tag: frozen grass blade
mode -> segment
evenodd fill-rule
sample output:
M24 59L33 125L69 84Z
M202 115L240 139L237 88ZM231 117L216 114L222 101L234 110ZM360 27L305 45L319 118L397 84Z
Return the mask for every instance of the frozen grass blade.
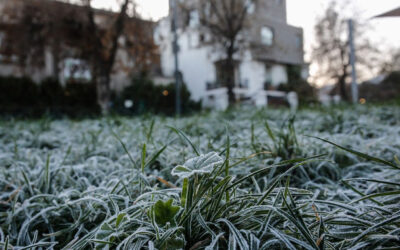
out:
M400 210L399 171L400 163L395 155L400 155L400 116L395 108L356 107L357 112L336 108L335 112L317 111L299 111L295 122L285 110L253 110L244 108L220 113L211 112L196 116L176 119L154 116L150 120L146 117L120 117L80 120L0 121L0 248L4 247L7 238L8 249L48 248L53 249L90 249L94 248L123 249L280 249L358 249L362 248L395 249L399 243ZM308 137L298 137L298 131L331 141L340 142L344 140L351 142L351 146L363 145L370 150L366 154L351 150L335 150ZM165 126L167 124L184 129L191 137L196 138L196 143L180 130ZM160 220L159 215L173 210L167 221ZM369 155L380 155L381 159L395 159L393 164ZM155 213L156 204L168 202ZM184 166L178 171L171 171L178 166ZM117 135L124 135L123 142ZM182 173L184 167L189 173Z
M116 138L123 148L125 152L128 156L131 162L133 167L136 168L136 163L131 155L128 150L125 144L116 133L112 130L110 130L114 137Z
M145 169L146 163L146 144L143 144L141 158L141 171L143 175Z
M329 141L328 140L313 136L308 136L322 141L323 141L332 145L343 150L353 154L367 160L372 161L386 165L396 169L400 170L400 167L395 164L385 160L371 156L367 154L356 151L339 145Z
M45 193L49 193L50 185L50 155L48 155L46 161L44 175L45 190L44 191Z
M170 126L166 126L178 135L191 146L193 150L196 154L198 156L200 156L200 154L197 148L196 147L191 141L186 134L182 131L176 128Z
M167 145L164 146L153 155L150 159L151 160L148 160L144 167L144 169L148 167L155 162L160 155L164 152L167 147Z

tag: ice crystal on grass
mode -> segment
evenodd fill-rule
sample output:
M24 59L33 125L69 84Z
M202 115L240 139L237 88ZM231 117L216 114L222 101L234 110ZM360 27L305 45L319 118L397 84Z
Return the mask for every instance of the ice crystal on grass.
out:
M193 158L189 159L185 164L177 166L178 167L173 168L171 173L183 179L183 178L187 178L195 174L201 174L210 173L214 170L215 166L219 165L223 163L223 159L216 153L214 152L210 152L210 153Z
M394 249L399 246L400 229L400 169L400 114L397 106L382 107L358 107L354 109L301 110L293 120L287 110L258 110L243 108L227 112L214 112L179 119L160 117L110 117L77 121L64 119L54 121L47 119L32 121L0 121L0 248L17 249L219 249L235 248L262 249Z

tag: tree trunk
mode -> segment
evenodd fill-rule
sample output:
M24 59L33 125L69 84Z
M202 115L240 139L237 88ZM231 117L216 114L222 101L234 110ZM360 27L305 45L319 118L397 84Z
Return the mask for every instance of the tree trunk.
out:
M96 88L97 92L97 98L98 104L100 107L103 115L107 115L109 112L111 104L110 81L110 75L106 73L102 73L100 72L95 79Z
M60 45L59 41L53 41L52 50L53 62L52 77L55 79L59 80L60 78L60 71L59 67L60 59Z
M348 77L347 68L349 66L345 65L344 64L342 74L339 78L338 85L339 83L339 93L342 99L347 102L348 100L348 98L346 86L346 78Z
M348 99L346 87L346 82L345 80L346 76L341 76L339 80L339 89L341 98L345 101L348 101Z
M114 33L111 40L111 48L109 49L102 44L99 29L95 22L95 17L93 8L91 6L91 0L86 0L90 29L93 41L93 46L91 51L93 63L94 81L96 85L98 103L103 114L108 114L110 109L111 103L110 82L111 74L119 45L118 41L124 30L125 19L126 13L130 0L124 0L121 10L113 26ZM102 55L102 51L107 51L109 55L105 59Z
M233 50L232 48L228 48L227 52L226 69L226 77L227 91L229 103L230 106L234 105L236 102L236 98L233 90L235 85L235 67L233 57Z

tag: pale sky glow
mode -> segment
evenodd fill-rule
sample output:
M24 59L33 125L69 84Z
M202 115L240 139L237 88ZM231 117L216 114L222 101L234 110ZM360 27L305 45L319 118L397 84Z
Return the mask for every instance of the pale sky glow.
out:
M316 17L322 14L329 0L287 0L288 23L295 26L304 28L305 48L306 53L305 56L306 61L311 62L310 53L314 35L313 30ZM400 17L396 18L392 18L372 19L368 21L372 28L369 32L368 36L382 48L386 49L394 47L400 48ZM338 0L339 5L349 5L345 9L356 10L362 18L369 19L369 18L400 6L400 0ZM157 20L168 14L168 0L137 0L139 11L144 18ZM111 8L113 3L115 4L115 0L94 0L96 7ZM316 69L315 65L311 66L311 74L314 74Z
M396 48L400 49L400 17L394 18L390 18L370 19L372 17L400 6L400 0L338 0L339 5L344 4L348 4L347 8L351 11L355 10L364 19L369 19L368 24L372 27L367 36L382 49L385 51L391 48ZM307 62L311 62L311 58L310 53L314 38L314 29L313 29L317 17L322 14L329 1L325 0L287 0L288 22L292 25L304 28L305 50L305 59ZM310 66L311 79L317 72L317 66L315 63ZM321 81L313 82L320 86L327 83L320 79ZM374 76L372 71L370 77ZM352 15L346 15L350 18Z

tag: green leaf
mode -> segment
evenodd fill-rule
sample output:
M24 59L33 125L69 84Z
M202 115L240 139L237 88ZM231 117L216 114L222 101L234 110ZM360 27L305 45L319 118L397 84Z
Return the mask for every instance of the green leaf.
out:
M48 193L50 188L50 153L47 157L47 158L45 166L44 178L45 182L45 193Z
M144 173L146 158L146 144L143 144L141 158L141 172Z
M153 131L155 122L154 118L151 122L149 130L146 135L146 138L148 142L152 136Z
M104 231L113 231L113 229L108 223L104 223L101 227L100 229Z
M31 184L25 172L23 171L25 170L21 170L22 175L24 179L25 183L26 184L31 195L33 196L34 194Z
M271 129L269 125L268 121L265 121L265 127L267 131L269 137L275 142L276 142L276 140L274 134Z
M172 205L173 201L173 199L167 200L169 201L164 202L160 200L156 202L154 206L153 205L155 218L156 223L163 226L167 224L169 222L174 225L174 218L175 216L178 212L180 208L178 206L174 206Z
M188 178L185 178L183 182L181 197L181 206L184 207L185 207L187 198L188 186L188 180L189 182Z
M117 216L116 223L116 227L118 228L120 224L124 219L126 215L126 213L121 213Z
M7 236L5 242L4 246L4 250L8 250L9 246L9 236Z

